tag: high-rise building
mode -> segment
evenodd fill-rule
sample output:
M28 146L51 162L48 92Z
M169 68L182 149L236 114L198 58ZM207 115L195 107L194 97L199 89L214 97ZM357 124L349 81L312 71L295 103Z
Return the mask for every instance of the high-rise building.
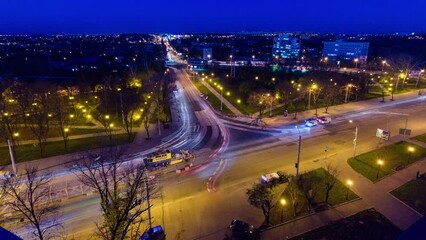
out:
M340 40L335 41L327 41L323 43L323 49L322 56L334 61L337 60L344 60L351 61L355 59L360 62L366 62L367 60L369 46L369 42L348 42Z
M282 34L274 38L274 40L272 50L272 54L274 58L277 56L281 58L290 59L296 59L300 57L301 42L299 38L294 38L287 34Z
M207 60L207 61L211 59L212 59L212 48L204 48L202 49L203 55L203 60Z

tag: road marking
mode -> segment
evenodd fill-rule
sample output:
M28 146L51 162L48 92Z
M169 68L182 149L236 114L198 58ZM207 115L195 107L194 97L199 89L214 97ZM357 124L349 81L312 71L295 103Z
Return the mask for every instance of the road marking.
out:
M215 185L216 180L218 179L223 172L226 166L226 162L228 162L224 159L221 159L221 160L218 167L215 170L206 183L207 191L210 192L217 192Z

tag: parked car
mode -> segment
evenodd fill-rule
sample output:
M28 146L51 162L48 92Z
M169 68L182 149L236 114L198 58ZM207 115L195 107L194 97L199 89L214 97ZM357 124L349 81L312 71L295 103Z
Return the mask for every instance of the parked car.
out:
M12 173L11 175L9 171L0 171L0 180L6 180L12 177Z
M324 116L320 117L316 120L320 123L323 124L331 123L331 117L327 117Z
M278 179L281 177L275 172L271 173L269 173L262 176L261 179L261 183L267 183L274 179Z
M254 233L254 229L253 225L251 225L241 220L233 219L230 225L233 235L241 236L245 235L249 235Z
M162 240L166 238L166 235L161 225L159 225L154 227L153 227L145 231L140 238L140 240Z
M310 127L316 126L318 123L316 118L308 118L310 119L306 119L305 122L305 126Z

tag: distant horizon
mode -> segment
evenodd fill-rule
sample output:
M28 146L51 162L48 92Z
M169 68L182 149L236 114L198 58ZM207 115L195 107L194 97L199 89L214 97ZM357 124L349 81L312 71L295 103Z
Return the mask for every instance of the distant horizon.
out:
M123 0L119 2L112 0L94 0L90 1L82 0L67 1L45 0L38 1L14 0L2 4L2 13L0 17L0 33L17 35L32 34L101 34L146 33L229 33L252 32L295 32L349 34L390 34L398 32L408 33L413 32L426 33L426 18L422 10L426 8L426 2L421 0L411 0L407 3L401 4L400 0L359 0L355 2L348 2L336 0L326 0L322 1L310 0L299 1L269 0L250 2L239 0L217 0L213 2L205 2L197 0L173 1L169 0L159 1L153 1Z
M28 35L26 36L37 35L106 35L143 34L172 34L176 35L189 34L279 34L283 33L298 34L328 34L339 35L343 34L350 35L392 35L401 34L401 36L405 36L410 34L419 35L426 35L426 31L419 32L411 31L382 32L357 32L359 33L351 32L339 32L303 31L250 31L243 30L239 31L219 32L221 31L213 32L190 32L192 31L184 32L126 32L104 33L88 33L82 32L70 33L66 32L48 33L4 33L0 32L0 36L4 36L8 35L13 36L21 36Z

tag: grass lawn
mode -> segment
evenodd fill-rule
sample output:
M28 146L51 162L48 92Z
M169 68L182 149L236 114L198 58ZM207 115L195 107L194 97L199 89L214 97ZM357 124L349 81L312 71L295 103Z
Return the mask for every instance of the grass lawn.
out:
M69 129L68 136L97 133L104 132L104 129L100 128L75 128L71 126ZM35 140L37 138L36 137L33 133L30 128L22 128L17 131L19 133L19 137L16 139L19 141L31 140ZM47 138L58 137L62 137L60 130L58 127L51 127L48 133L48 134Z
M410 159L410 164L426 156L426 149L416 145L410 143L404 142L399 142L394 144L383 147L357 156L353 158L348 159L348 164L356 171L360 173L367 178L372 181L377 180L378 171L379 175L379 179L383 177L392 173L397 166L404 165L408 164L408 159ZM379 173L379 167L377 163L379 159L383 161L383 165L382 165ZM409 146L414 147L414 153L409 154L408 150Z
M295 237L291 240L311 240L317 239L332 240L336 239L345 240L378 239L385 240L393 240L397 238L402 231L392 224L389 220L374 209L368 209L346 218Z
M215 78L208 81L206 81L210 86L214 88L220 93L220 90L217 88L218 84L222 86L223 86L224 90L223 93L223 97L226 99L244 114L252 114L259 111L258 110L258 109L251 106L247 104L243 98L235 88L227 84L223 81L219 81L219 80ZM240 100L240 102L237 101ZM229 96L228 94L229 91Z
M99 137L95 137L76 139L68 141L68 152L65 151L64 145L63 141L47 142L45 149L45 157L49 157L61 155L76 152L89 150L98 148L104 146L108 145L108 136L101 136ZM23 162L37 159L41 158L40 153L39 147L31 144L26 145L22 145L15 147L16 153L17 162ZM127 134L118 134L113 136L112 140L114 145L118 145L127 143L132 142L136 134L133 134L132 138L129 141ZM0 147L0 166L10 164L10 157L8 147Z
M301 179L305 180L309 179L313 182L312 189L314 194L315 194L313 207L317 206L325 202L325 187L323 183L325 177L330 175L324 168L321 168L305 173L302 175ZM277 224L281 222L281 211L283 211L283 220L287 221L294 218L293 211L293 204L289 194L288 189L285 189L281 197L285 199L288 203L283 207L279 205L272 209L270 223L273 225ZM350 190L341 182L337 180L336 184L330 192L329 199L328 203L333 206L339 204L358 198L358 196ZM297 217L302 216L308 214L308 204L302 191L298 195L298 202L299 206L297 208L298 213ZM348 194L348 199L346 199L346 194Z
M421 134L423 135L419 135L412 138L413 139L418 141L425 142L426 144L426 134Z
M396 189L391 192L392 196L393 195L420 213L424 215L426 214L426 179L414 179Z
M200 82L195 78L194 77L190 77L192 81L197 88L201 93L206 94L207 92L208 98L207 102L208 101L216 111L220 112L220 107L221 101L212 93ZM226 114L233 114L231 110L223 104L223 113Z

